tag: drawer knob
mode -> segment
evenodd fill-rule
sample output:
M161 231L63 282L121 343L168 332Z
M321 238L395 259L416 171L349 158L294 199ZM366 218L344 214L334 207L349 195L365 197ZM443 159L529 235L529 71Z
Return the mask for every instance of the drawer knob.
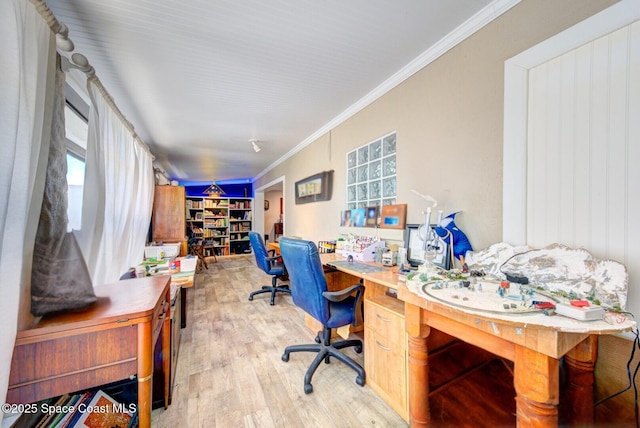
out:
M391 320L383 317L378 313L376 315L378 319L379 319L384 322L391 322Z
M376 340L375 342L378 347L386 351L391 351L391 348L385 346L380 343L380 342Z

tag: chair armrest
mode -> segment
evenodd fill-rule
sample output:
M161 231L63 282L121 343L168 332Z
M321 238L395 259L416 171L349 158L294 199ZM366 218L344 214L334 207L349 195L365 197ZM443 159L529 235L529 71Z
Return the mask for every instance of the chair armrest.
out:
M270 256L271 257L275 257L275 250L273 249L268 249L267 252Z
M356 292L353 309L355 316L352 325L357 327L363 323L363 308L361 302L362 296L365 289L364 285L360 284L356 284L342 290L329 292L329 291L321 293L323 296L330 301L337 302L344 300Z
M276 264L280 263L285 270L286 273L286 269L283 262L282 257L281 255L278 255L274 257L269 257L265 258L271 267L272 269Z
M346 299L348 297L354 292L358 291L360 293L365 290L363 284L356 284L342 290L334 291L326 291L322 293L323 297L333 302L339 302Z

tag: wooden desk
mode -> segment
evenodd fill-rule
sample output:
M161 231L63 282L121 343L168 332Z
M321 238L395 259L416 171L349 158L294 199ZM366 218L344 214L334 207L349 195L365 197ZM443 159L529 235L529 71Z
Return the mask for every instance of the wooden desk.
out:
M365 273L360 270L350 268L350 264L345 264L343 256L332 253L319 254L325 267L325 276L327 280L327 288L331 291L343 289L362 280L365 290L363 302L364 310L364 326L354 328L350 326L344 327L352 333L364 330L364 365L367 376L367 384L405 420L409 421L407 400L408 394L406 338L404 323L404 302L388 295L389 289L396 289L398 285L398 276L395 272L397 268L383 268L381 272ZM313 330L314 325L305 317L305 324ZM343 262L342 264L334 264L335 261ZM382 268L372 263L367 264Z
M281 254L280 253L280 247L279 242L270 242L267 244L267 248L274 250L277 255Z
M44 317L29 329L18 332L13 355L7 397L7 403L29 403L75 391L91 388L137 375L138 381L138 410L140 427L150 427L152 396L153 354L155 341L160 338L163 350L164 392L165 408L168 404L170 324L170 276L160 276L125 280L95 288L98 301L87 309Z
M377 297L380 302L382 290L392 288L397 290L398 300L405 303L403 308L405 330L408 335L408 388L409 422L411 427L427 427L430 423L428 388L428 354L427 339L432 327L514 362L514 384L516 392L517 423L519 427L554 427L558 425L559 385L559 360L564 356L567 369L567 389L561 406L564 418L570 423L585 424L593 423L593 394L594 370L597 357L597 336L601 334L613 334L630 330L636 323L631 321L618 325L610 325L601 321L580 323L576 329L567 328L560 318L548 317L544 324L527 315L504 317L472 313L437 301L419 293L399 281L393 269L378 273L363 274L343 268L338 269L364 279L365 289L365 298ZM339 256L329 254L321 256L323 263L328 263Z
M187 298L186 293L188 288L192 288L194 284L194 278L195 272L187 273L189 272L180 272L180 273L172 275L172 279L171 282L181 287L180 291L181 295L181 316L180 318L181 328L186 328L187 322Z

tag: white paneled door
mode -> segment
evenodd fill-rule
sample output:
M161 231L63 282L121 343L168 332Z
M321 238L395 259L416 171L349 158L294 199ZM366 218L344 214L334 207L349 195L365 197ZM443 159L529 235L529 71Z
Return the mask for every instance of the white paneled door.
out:
M504 216L503 239L508 242L540 247L555 243L587 249L596 257L616 260L626 265L630 276L628 307L632 312L640 311L640 277L640 146L640 13L633 1L623 0L600 14L506 62L505 67L504 191Z

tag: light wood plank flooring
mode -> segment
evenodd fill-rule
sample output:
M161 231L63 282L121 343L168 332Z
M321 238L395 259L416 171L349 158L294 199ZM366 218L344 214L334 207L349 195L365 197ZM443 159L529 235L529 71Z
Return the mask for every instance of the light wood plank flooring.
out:
M355 383L356 373L338 361L321 365L312 379L314 391L307 396L303 389L303 377L315 354L309 353L294 353L287 364L280 358L285 347L292 344L313 343L314 335L304 326L304 312L294 305L290 296L279 295L274 306L269 305L269 293L256 296L253 302L248 301L248 294L262 285L270 283L270 277L256 267L253 256L235 256L226 258L219 257L217 263L210 263L206 273L196 275L195 286L187 292L188 317L187 327L183 329L172 403L167 410L157 409L152 412L152 426L157 427L363 427L406 427L407 423L372 390L368 386L360 387ZM363 355L347 350L350 355L363 365Z

